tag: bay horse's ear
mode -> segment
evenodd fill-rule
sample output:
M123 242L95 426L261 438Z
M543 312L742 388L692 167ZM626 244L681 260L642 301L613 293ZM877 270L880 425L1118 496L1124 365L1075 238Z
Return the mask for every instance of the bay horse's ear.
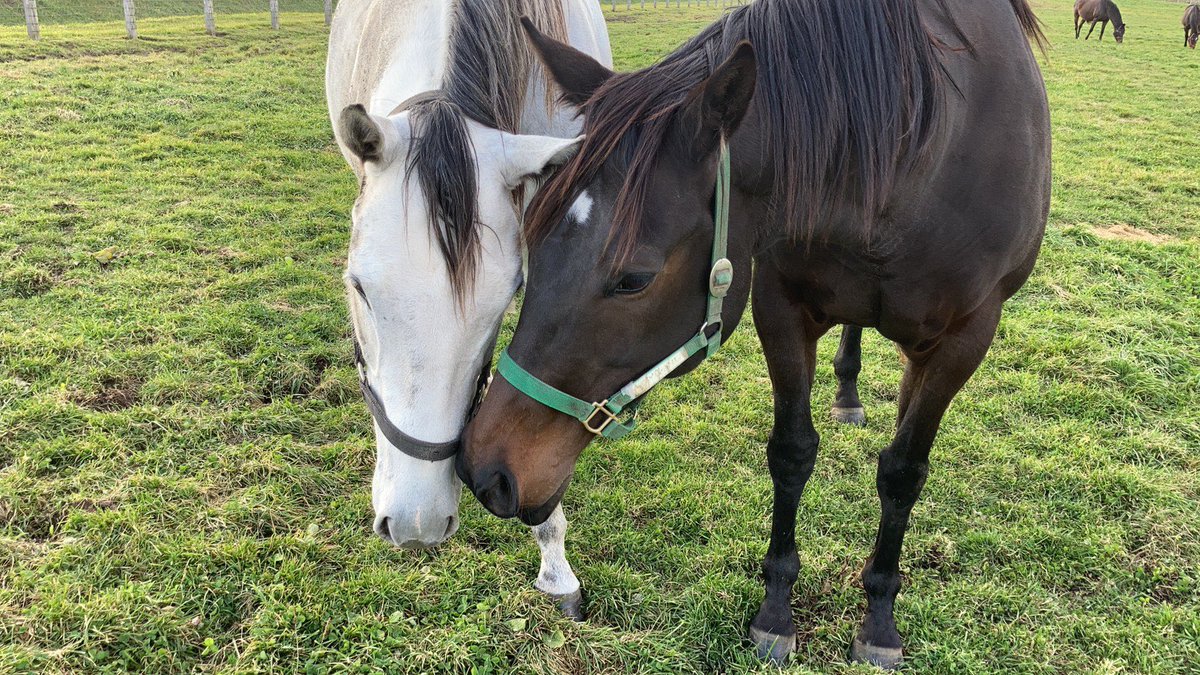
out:
M384 131L381 125L368 113L363 105L355 104L346 107L342 112L339 119L339 128L343 141L352 153L364 162L381 162L384 158Z
M707 79L695 87L688 96L682 114L693 135L694 149L703 155L715 150L720 136L728 138L737 130L750 105L755 91L757 72L755 51L749 41L741 41L735 47L731 55L715 69Z
M521 16L521 22L540 61L547 70L553 80L563 92L562 99L571 105L582 106L600 86L612 76L613 72L588 55L541 33L527 16Z

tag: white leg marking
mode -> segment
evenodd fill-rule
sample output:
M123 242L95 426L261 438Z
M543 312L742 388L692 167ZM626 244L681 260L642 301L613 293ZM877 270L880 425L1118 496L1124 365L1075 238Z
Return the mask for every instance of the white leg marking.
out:
M531 528L541 551L541 566L535 587L544 593L555 596L560 596L574 593L580 588L580 584L565 556L565 536L568 524L560 504L546 521L540 525Z

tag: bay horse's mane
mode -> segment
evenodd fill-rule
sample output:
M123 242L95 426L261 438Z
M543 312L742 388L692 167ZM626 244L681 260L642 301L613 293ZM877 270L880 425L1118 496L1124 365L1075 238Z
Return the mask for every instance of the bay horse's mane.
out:
M648 180L675 116L688 102L689 93L710 75L740 41L749 39L757 54L757 81L753 102L763 123L762 147L772 151L775 186L772 212L786 223L793 240L811 236L819 218L848 205L860 208L866 229L882 210L897 177L920 162L935 130L941 93L948 80L936 56L945 46L925 28L914 0L758 0L728 13L657 64L637 72L614 75L597 89L583 108L585 140L578 154L555 174L533 199L527 218L527 237L533 243L548 235L562 219L576 192L592 179L610 156L625 163L625 181L615 204L610 237L617 263L631 255L637 242L647 198ZM1026 33L1041 42L1037 22L1024 0L1011 0ZM954 25L955 36L965 51L973 51L964 34ZM951 17L942 0L938 0L944 18Z
M440 88L411 99L401 106L410 111L412 128L406 172L415 176L430 211L437 241L450 273L451 281L461 302L473 285L479 246L479 219L477 208L476 160L466 127L466 119L510 133L518 132L531 76L541 68L530 49L519 20L522 13L531 18L539 28L565 41L566 23L560 0L521 0L514 2L487 0L454 0L445 74ZM547 84L547 105L553 101Z

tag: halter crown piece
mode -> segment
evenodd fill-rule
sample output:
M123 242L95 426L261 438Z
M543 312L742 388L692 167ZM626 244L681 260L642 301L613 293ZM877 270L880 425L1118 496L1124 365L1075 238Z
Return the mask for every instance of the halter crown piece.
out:
M641 376L629 382L611 396L599 402L588 402L561 391L537 378L515 362L505 349L498 363L497 372L518 390L541 404L575 418L591 433L611 439L620 439L636 428L636 418L630 416L621 421L620 416L633 402L671 374L690 358L703 350L706 358L716 353L722 342L722 302L733 282L733 265L726 257L731 179L730 156L726 141L723 137L720 142L714 213L714 237L707 295L707 308L704 323L693 337Z

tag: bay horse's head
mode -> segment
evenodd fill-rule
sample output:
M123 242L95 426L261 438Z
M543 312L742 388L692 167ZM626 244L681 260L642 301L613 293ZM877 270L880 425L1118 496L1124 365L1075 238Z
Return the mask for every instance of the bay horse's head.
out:
M439 544L456 531L461 484L454 471L453 456L487 366L501 318L522 281L519 218L512 191L570 156L579 140L513 135L474 122L448 101L431 98L386 117L368 114L362 106L347 107L340 117L339 141L362 164L360 193L352 211L353 229L345 276L362 390L375 421L377 456L372 489L376 533L396 545L414 548Z
M1115 40L1118 44L1122 43L1124 38L1127 27L1125 23L1120 23L1118 24L1114 24L1113 35Z
M1200 38L1200 31L1190 33L1187 40L1188 46L1193 49L1197 48L1197 43Z
M583 106L585 139L579 153L556 173L534 199L526 218L530 249L529 281L518 326L507 354L515 365L501 366L476 417L466 429L458 473L489 510L502 517L518 516L528 524L539 524L554 510L566 489L578 457L600 428L612 432L610 413L616 407L627 411L645 391L633 383L668 356L675 376L694 368L705 354L676 351L705 324L714 242L714 208L721 142L734 133L750 105L756 78L755 52L744 42L714 70L703 57L676 70L614 74L582 53L540 35L527 25L535 47L566 101ZM741 315L749 292L749 250L729 251L738 271L723 310L708 326L709 336L722 321L726 336ZM563 413L529 396L535 379L576 400L577 412ZM604 410L594 405L617 399L630 403Z

